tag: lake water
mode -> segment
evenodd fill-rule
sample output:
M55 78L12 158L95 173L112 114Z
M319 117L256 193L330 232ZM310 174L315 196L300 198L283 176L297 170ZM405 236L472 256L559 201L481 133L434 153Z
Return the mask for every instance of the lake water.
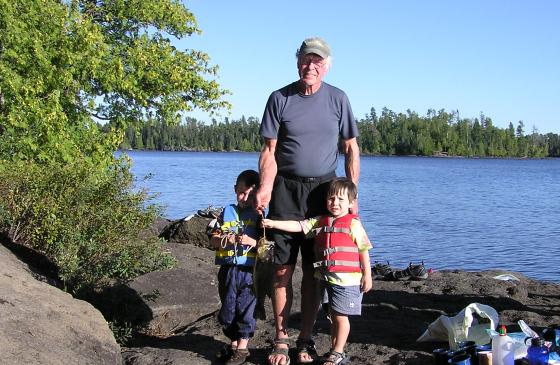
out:
M394 157L361 157L360 215L374 248L371 253L374 260L387 261L394 267L405 267L410 261L417 262L424 259L426 267L435 269L461 269L470 270L501 269L521 272L532 278L560 283L560 159L531 160ZM165 215L171 219L184 217L210 205L223 206L234 201L233 185L237 174L244 169L257 169L258 153L217 153L128 151L133 162L132 170L137 178L137 185L157 194L156 202L166 206ZM337 173L343 175L342 160ZM148 180L141 179L147 175L152 175Z

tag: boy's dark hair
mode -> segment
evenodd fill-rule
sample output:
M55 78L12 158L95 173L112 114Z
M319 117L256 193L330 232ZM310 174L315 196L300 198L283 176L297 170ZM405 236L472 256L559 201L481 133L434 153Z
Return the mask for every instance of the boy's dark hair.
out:
M243 182L245 186L249 187L254 185L257 186L259 185L259 173L254 170L245 170L239 174L236 180L236 186L240 184L239 183Z
M332 196L337 195L342 192L346 192L350 202L354 201L357 197L357 188L355 184L349 179L345 177L339 177L332 179L330 183L327 197L331 197Z

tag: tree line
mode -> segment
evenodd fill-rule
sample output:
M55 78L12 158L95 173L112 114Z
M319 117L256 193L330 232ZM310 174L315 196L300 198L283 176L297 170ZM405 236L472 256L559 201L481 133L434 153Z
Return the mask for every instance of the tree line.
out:
M379 116L374 107L370 112L357 122L360 134L358 141L362 154L393 156L413 155L420 156L434 156L496 157L529 158L560 157L560 135L552 133L542 134L534 127L528 133L522 120L515 125L510 122L508 127L503 129L494 126L492 119L481 113L477 118L460 118L458 111L448 112L443 109L437 111L430 109L424 117L408 109L405 113L396 113L384 107ZM205 123L189 117L180 125L168 125L164 122L151 122L139 127L129 126L126 130L123 142L120 147L124 149L136 149L178 151L236 151L255 152L260 151L262 143L259 133L260 122L258 118L242 116L238 121L225 118L219 122L213 118L212 123ZM107 130L111 128L110 124L102 127Z

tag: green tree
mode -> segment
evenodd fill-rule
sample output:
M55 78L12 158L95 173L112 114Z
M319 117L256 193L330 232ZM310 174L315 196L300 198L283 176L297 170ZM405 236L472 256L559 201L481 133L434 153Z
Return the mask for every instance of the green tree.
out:
M549 147L548 156L551 157L560 157L560 137L558 134L548 133L546 136L547 139L547 143Z
M67 7L55 0L20 0L16 1L0 0L1 19L0 24L0 123L0 158L12 160L69 162L74 158L85 156L94 160L105 159L108 146L116 142L114 134L107 137L99 134L95 123L84 110L95 96L87 96L93 76L101 72L97 56L106 52L101 32L90 20L81 18L76 12L69 12Z
M524 125L523 121L519 121L516 130L516 136L519 137L523 137L524 135Z
M110 278L126 279L166 263L160 256L157 238L139 236L140 230L149 226L158 213L146 194L133 191L128 161L124 158L115 159L113 154L122 141L128 126L150 125L144 139L124 145L155 147L156 141L166 147L165 129L158 126L178 124L183 112L198 108L213 113L231 106L223 99L229 92L220 88L215 79L219 67L210 64L208 54L195 50L177 50L170 40L200 33L194 15L178 0L0 0L0 233L8 233L11 238L47 254L59 267L59 272L69 289L98 284ZM129 132L138 139L142 134Z
M527 157L528 155L529 149L529 145L528 140L526 136L524 136L524 125L523 121L519 121L516 130L516 136L518 140L517 147L517 156L522 157Z
M106 1L0 0L2 19L0 23L0 101L0 119L2 127L0 138L0 154L16 159L44 161L48 160L69 161L75 157L106 158L121 141L126 126L151 120L164 121L168 124L178 124L182 112L198 108L212 112L231 106L222 99L229 92L221 89L213 78L217 73L219 67L210 65L208 54L194 50L177 50L171 43L170 37L185 37L199 32L195 18L180 2L171 0L134 1L110 0ZM94 121L110 122L115 128L111 134L98 134Z
M506 134L505 148L508 156L516 156L517 152L517 147L515 134L515 130L512 122L510 122L507 129Z
M546 156L548 152L549 146L548 148L546 137L540 134L539 133L537 128L533 125L532 132L530 138L529 156L535 158L541 158Z

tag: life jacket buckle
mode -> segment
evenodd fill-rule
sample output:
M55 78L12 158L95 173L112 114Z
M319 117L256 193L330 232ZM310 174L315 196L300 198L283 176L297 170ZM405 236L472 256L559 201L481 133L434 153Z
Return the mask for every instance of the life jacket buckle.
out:
M324 256L329 255L338 251L337 248L333 247L332 247L325 249L323 252L323 254Z

